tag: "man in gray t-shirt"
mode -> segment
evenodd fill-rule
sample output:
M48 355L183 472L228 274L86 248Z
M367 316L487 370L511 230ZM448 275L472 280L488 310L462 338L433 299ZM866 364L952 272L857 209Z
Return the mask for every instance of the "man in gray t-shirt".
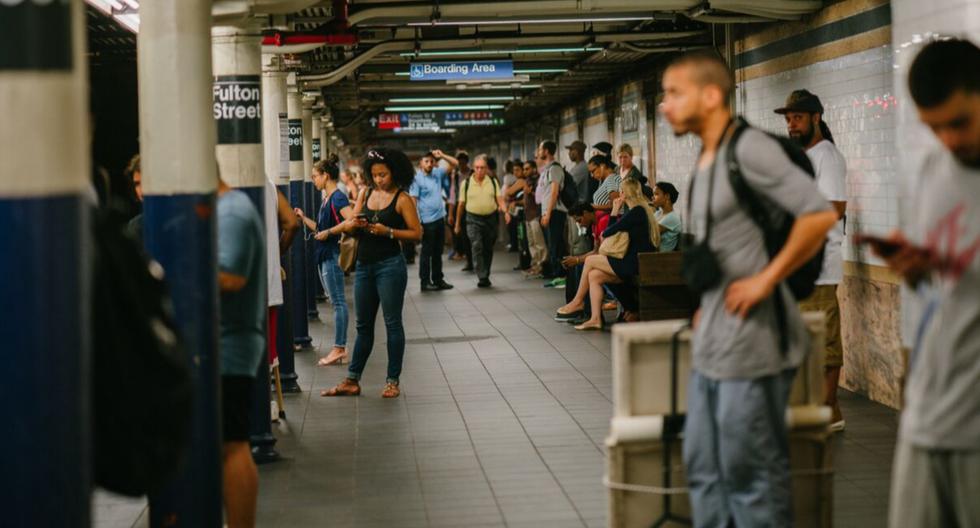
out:
M767 206L773 219L788 213L796 218L791 236L777 255L770 259L760 230L737 199L728 180L727 141L732 128L728 102L734 84L730 70L718 54L699 51L682 55L664 71L662 110L677 135L693 132L701 136L703 147L694 177L690 221L698 243L705 241L707 212L710 207L711 229L707 243L721 270L716 284L701 295L700 309L694 319L692 376L689 380L683 450L695 526L788 526L793 524L785 413L791 383L809 342L796 303L783 281L818 251L837 215L819 192L813 179L791 162L776 140L752 128L743 132L733 149L746 182ZM778 310L782 308L788 347L781 349ZM713 192L707 191L713 179ZM781 295L781 306L774 300Z
M567 207L561 202L559 194L561 189L566 183L564 170L555 159L557 145L551 140L541 142L537 151L538 164L541 172L539 184L541 188L541 212L540 223L543 228L548 249L548 265L543 276L547 279L565 278L565 271L561 264L562 259L567 255L568 248L566 227L567 217Z
M915 209L906 213L904 232L894 232L887 243L872 242L872 247L923 299L925 305L912 352L892 479L889 524L892 528L931 526L980 526L980 333L980 73L980 48L968 41L953 39L927 44L913 62L909 71L909 90L921 120L933 130L942 144L926 156L919 170L920 184L914 189Z

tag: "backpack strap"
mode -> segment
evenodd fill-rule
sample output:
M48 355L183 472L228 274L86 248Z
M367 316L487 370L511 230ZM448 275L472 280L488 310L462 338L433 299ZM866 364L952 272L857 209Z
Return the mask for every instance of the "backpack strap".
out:
M736 154L736 148L737 142L743 132L752 127L742 117L738 117L735 124L735 128L726 147L726 156L727 170L729 182L739 203L763 234L767 253L771 260L779 250L775 245L776 235L769 226L769 217L767 211L756 193L744 178ZM781 289L777 286L773 294L779 338L780 350L783 355L787 354L789 349L788 334L788 322L786 316L786 308Z

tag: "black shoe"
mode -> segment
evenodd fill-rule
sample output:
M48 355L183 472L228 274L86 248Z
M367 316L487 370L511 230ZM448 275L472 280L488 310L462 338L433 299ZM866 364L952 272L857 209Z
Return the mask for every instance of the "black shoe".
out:
M462 271L467 272L471 272L474 270L473 266L469 265L462 267Z
M488 288L492 286L492 285L489 279L480 279L477 284L478 288Z
M584 316L584 310L579 310L574 312L564 314L556 312L554 320L561 322L573 320L576 320Z
M442 280L432 285L434 288L438 290L446 290L453 289L453 285L448 283L444 280Z
M432 283L433 282L426 281L421 283L421 291L425 292L428 291L437 291L440 289L437 285Z

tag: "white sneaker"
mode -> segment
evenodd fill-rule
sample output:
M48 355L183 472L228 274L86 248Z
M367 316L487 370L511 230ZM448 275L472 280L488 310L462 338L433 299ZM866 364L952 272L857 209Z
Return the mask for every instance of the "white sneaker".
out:
M834 422L830 424L829 428L831 432L839 432L844 430L846 424L845 420L841 419L840 421Z

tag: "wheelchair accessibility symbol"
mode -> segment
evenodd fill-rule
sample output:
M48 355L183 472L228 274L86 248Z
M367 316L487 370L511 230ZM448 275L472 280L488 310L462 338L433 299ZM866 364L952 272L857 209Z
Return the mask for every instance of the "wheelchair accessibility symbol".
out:
M422 65L413 65L410 70L410 78L416 79L424 77L424 70Z

